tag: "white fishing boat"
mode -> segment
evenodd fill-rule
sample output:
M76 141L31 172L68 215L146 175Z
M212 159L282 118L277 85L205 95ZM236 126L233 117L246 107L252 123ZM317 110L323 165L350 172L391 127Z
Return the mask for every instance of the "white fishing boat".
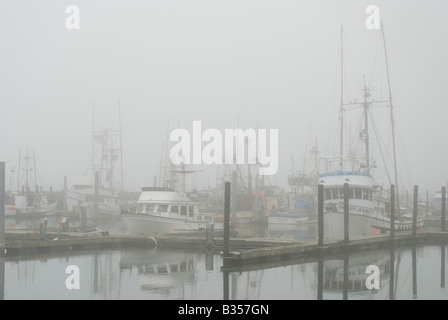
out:
M96 131L93 125L92 130L92 156L89 167L84 175L75 177L70 189L65 191L66 199L67 212L79 214L81 226L95 226L101 223L120 219L120 213L126 206L121 199L121 195L123 191L123 181L121 125L119 130L110 130L108 129Z
M397 231L412 229L412 215L401 210L399 198L397 164L394 130L395 123L393 118L391 93L389 80L387 76L389 87L389 99L381 101L372 98L372 89L365 84L362 89L363 99L359 102L345 102L341 96L340 117L340 156L327 159L333 164L337 163L338 167L319 174L319 183L324 186L324 237L330 239L344 239L344 184L349 183L349 209L349 235L354 236L375 234L390 231L390 222L391 206L395 207L395 227ZM390 136L392 141L389 145L393 149L379 151L376 156L384 161L382 176L391 178L381 183L377 181L374 174L379 163L372 159L372 140L370 142L369 127L375 129L375 135L378 146L385 144L378 136L378 130L373 120L372 111L374 104L386 104L390 109ZM360 142L358 152L352 151L345 155L343 146L344 138L343 116L348 106L359 107L361 120L355 120L357 124L361 123L360 128L356 133ZM391 203L390 194L391 185L395 185L395 203ZM424 222L423 217L417 216L417 228L422 228ZM391 154L391 159L386 165L385 154ZM388 173L393 170L393 177Z
M94 225L96 219L102 221L115 220L119 220L121 211L121 201L118 193L112 191L108 188L101 186L98 189L98 216L95 218L95 197L96 197L94 180L89 177L81 177L76 180L71 189L66 192L66 202L68 211L78 213L83 225L90 226Z
M205 231L209 226L213 226L214 230L222 229L222 224L216 224L213 215L209 213L200 213L198 209L198 203L192 201L182 192L178 192L172 189L163 187L144 187L137 202L137 207L133 210L129 210L121 214L121 220L124 222L127 232L131 234L147 234L145 235L157 234L178 233L188 231Z

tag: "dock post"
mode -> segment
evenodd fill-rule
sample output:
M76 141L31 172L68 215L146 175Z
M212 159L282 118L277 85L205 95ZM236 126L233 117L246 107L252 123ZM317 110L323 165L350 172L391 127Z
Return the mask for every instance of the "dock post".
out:
M0 162L0 246L4 246L5 244L5 162ZM3 251L1 254L3 255Z
M344 185L344 244L347 245L349 244L349 186L348 182L345 182Z
M321 183L318 186L318 248L321 249L323 248L323 232L324 234L323 225L323 195L324 187Z
M441 217L441 231L447 231L445 230L446 218L446 187L444 186L441 191L442 192L441 197L442 195L441 202L441 210L442 208Z
M227 259L229 258L229 234L230 228L229 224L230 216L230 182L226 182L225 185L225 190L224 211L224 250L223 252L224 266L226 266Z
M414 191L413 208L413 215L412 230L412 234L415 238L416 235L417 225L418 204L418 187L416 184L414 187Z
M237 216L236 218L237 208L237 184L237 172L238 171L234 170L232 172L232 196L232 217L231 221L233 226L235 226L237 222Z
M95 187L94 206L94 226L97 227L98 225L98 220L99 202L99 172L97 171L95 171Z
M391 185L390 196L390 211L391 209L390 216L390 235L391 239L394 239L395 237L395 185L393 184Z

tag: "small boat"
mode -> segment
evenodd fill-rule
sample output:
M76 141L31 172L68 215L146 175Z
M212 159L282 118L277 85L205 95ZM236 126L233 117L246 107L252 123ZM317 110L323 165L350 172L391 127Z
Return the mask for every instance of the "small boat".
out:
M173 189L164 187L143 187L139 198L136 204L138 206L121 214L121 219L125 225L127 232L131 234L146 234L144 235L159 234L178 233L192 231L205 231L211 227L215 230L222 229L222 225L215 223L213 214L209 213L200 213L198 209L198 203L191 200L182 192L178 192Z

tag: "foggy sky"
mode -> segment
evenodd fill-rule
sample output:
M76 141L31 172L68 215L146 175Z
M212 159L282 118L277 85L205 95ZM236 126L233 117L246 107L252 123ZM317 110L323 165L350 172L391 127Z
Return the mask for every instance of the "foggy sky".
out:
M120 100L123 147L124 187L131 192L152 184L159 171L162 148L168 133L178 127L191 130L193 121L201 121L203 129L252 128L279 129L279 167L277 176L269 178L271 182L287 188L287 176L290 172L292 155L298 167L316 140L321 153L334 150L340 97L340 29L343 24L346 46L347 87L344 93L347 99L359 94L354 69L359 77L373 78L374 64L382 65L383 53L377 49L380 30L369 30L365 27L366 7L373 4L379 7L386 34L393 100L399 133L405 143L407 159L399 170L411 177L406 181L420 186L421 190L438 190L448 182L448 158L446 121L448 114L445 95L448 83L448 39L446 35L446 1L333 1L253 0L82 1L2 0L0 5L0 161L6 161L6 189L9 190L11 167L17 168L19 149L36 151L39 186L61 190L65 175L69 181L85 173L91 157L92 106L95 105L95 129L116 128ZM193 166L201 186L215 185L216 168ZM66 7L74 4L80 8L80 30L66 29ZM387 98L387 83L383 82L374 92Z

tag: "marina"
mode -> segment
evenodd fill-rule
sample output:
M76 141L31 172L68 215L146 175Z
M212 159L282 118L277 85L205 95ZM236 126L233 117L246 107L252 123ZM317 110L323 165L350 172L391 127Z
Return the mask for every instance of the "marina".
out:
M0 45L4 54L0 59L0 152L0 300L152 300L165 317L226 317L236 315L278 316L303 314L297 300L448 300L445 282L448 242L447 191L445 131L448 41L444 34L446 3L417 1L403 5L357 3L274 1L114 1L106 5L94 2L53 6L38 0L1 3L0 8ZM291 301L281 309L273 300ZM174 303L163 307L162 300Z
M412 246L398 246L392 249L379 249L330 255L322 259L310 258L299 258L238 267L230 270L222 270L222 258L218 251L202 249L156 248L150 245L143 246L120 247L73 251L64 253L59 252L31 253L1 257L0 262L2 299L8 300L23 299L41 299L74 300L78 299L125 300L131 299L144 300L246 300L260 303L264 300L373 300L448 299L445 288L446 245L434 244L416 244ZM76 290L66 290L67 266L78 266L80 271L80 288ZM371 290L365 286L367 277L366 268L370 265L377 265L380 271L380 288ZM40 290L45 285L46 291Z

